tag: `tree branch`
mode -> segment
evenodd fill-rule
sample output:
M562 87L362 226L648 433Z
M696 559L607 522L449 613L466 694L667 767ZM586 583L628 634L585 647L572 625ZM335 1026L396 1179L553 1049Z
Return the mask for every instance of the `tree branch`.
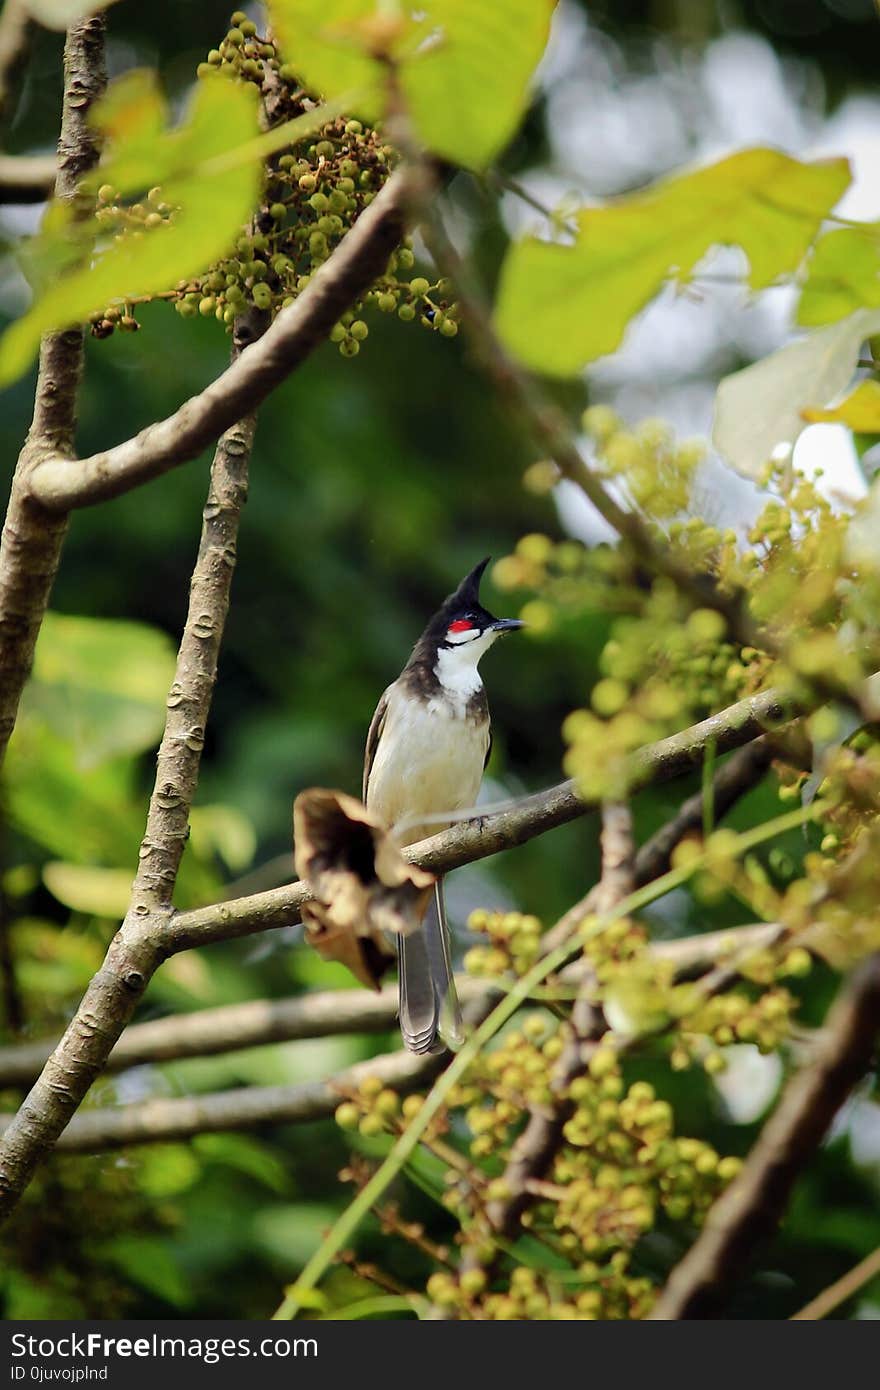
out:
M58 165L55 156L0 154L0 205L38 203L47 200L53 193Z
M406 848L401 852L411 861L435 873L443 873L520 844L596 809L596 803L582 798L575 782L571 780L519 800L512 808L462 822L441 833ZM770 690L740 701L688 729L636 751L629 760L630 790L674 779L699 766L706 747L713 742L720 753L750 742L772 727L799 714L778 692ZM182 913L170 921L166 941L168 953L296 923L308 890L299 882L268 891Z
M171 899L189 827L189 813L196 786L234 568L239 520L247 496L248 466L256 421L252 415L226 431L215 450L198 554L191 583L189 606L167 705L166 724L157 759L157 770L128 913L66 1032L6 1132L0 1150L0 1214L10 1211L40 1159L57 1139L100 1071L162 957L161 940L172 912ZM235 325L234 353L242 352L261 325L246 317Z
M409 173L404 168L395 172L294 303L280 312L264 336L198 395L189 399L172 415L147 427L134 438L73 464L65 456L46 458L28 479L31 498L56 514L111 498L152 479L193 458L236 421L250 413L323 341L339 318L385 269L388 258L403 235L406 210L411 197Z
M870 1064L880 1023L880 957L877 953L859 967L833 1007L821 1031L813 1061L793 1078L738 1176L711 1209L701 1234L671 1275L649 1318L657 1321L709 1317L723 1291L752 1252L755 1243L774 1229L796 1178L820 1144L836 1112Z
M267 1124L300 1123L325 1118L368 1076L379 1078L385 1086L404 1093L428 1083L449 1062L448 1054L419 1056L400 1050L356 1064L328 1079L289 1086L247 1087L193 1097L148 1100L128 1105L85 1111L74 1117L56 1144L59 1152L98 1152L128 1145L181 1139L202 1133L248 1129Z
M57 568L66 527L66 518L46 510L30 493L30 478L46 457L73 458L78 390L83 364L83 330L79 327L43 336L32 423L16 467L0 547L0 761L15 723L21 692L32 665L34 647ZM73 25L67 35L64 62L64 97L55 190L58 199L72 200L79 178L98 161L96 136L88 121L89 111L105 87L103 15L97 15ZM75 471L73 461L64 465Z
M175 1015L129 1027L109 1054L104 1073L116 1073L133 1066L201 1056L211 1056L260 1045L355 1033L381 1033L395 1027L398 1007L396 987L374 992L363 989L331 990L288 999L258 1000ZM0 1048L0 1088L28 1083L38 1074L54 1048L55 1040L46 1039ZM487 993L487 984L467 978L457 979L458 996L465 1002Z

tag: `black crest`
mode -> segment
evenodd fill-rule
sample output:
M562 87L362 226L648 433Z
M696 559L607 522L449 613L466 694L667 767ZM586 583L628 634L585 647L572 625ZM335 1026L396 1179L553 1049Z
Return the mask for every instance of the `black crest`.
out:
M482 628L490 626L495 619L480 603L479 591L481 578L491 559L488 555L465 576L454 591L448 595L423 632L410 658L410 665L418 665L427 661L432 667L437 645L445 636L449 625L457 616L472 615L477 625Z

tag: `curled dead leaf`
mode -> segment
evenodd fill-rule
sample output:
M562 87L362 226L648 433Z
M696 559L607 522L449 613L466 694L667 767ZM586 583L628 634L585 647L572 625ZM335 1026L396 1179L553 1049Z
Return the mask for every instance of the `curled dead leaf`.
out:
M354 797L327 788L312 788L298 794L293 806L294 853L296 872L314 895L301 909L308 941L327 959L341 961L364 985L377 989L391 953L384 933L410 932L421 922L435 881L434 876L404 860L390 832Z

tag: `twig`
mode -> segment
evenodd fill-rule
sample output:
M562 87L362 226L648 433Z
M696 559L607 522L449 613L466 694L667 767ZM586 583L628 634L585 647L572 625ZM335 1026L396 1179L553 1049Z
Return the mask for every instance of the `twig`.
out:
M819 1145L837 1110L870 1064L880 1021L880 955L874 955L858 968L833 1007L821 1031L813 1060L789 1083L778 1106L750 1154L740 1174L711 1209L699 1238L672 1273L650 1316L654 1321L709 1317L723 1291L751 1253L756 1243L774 1228L796 1178Z
M403 850L405 857L434 873L445 872L516 846L596 809L596 802L582 798L574 781L570 780L542 792L527 796L505 811L465 821ZM776 725L803 712L791 706L778 692L770 690L740 701L688 729L636 751L627 763L631 791L671 780L699 766L705 746L714 740L719 753L744 745ZM166 940L170 952L296 923L308 890L299 882L273 890L179 914L169 924Z
M25 61L30 44L32 21L28 8L23 0L5 0L0 16L0 115L5 115L9 104L11 86L17 72Z
M589 983L585 980L571 1012L568 1037L551 1077L552 1102L532 1107L525 1129L514 1144L503 1177L506 1196L488 1205L487 1216L494 1231L507 1240L515 1233L524 1210L531 1204L535 1194L532 1183L545 1177L562 1140L563 1129L574 1108L567 1094L572 1081L583 1072L587 1059L585 1048L608 1029L603 1014L589 998ZM631 810L623 803L603 806L601 842L602 863L600 880L581 903L565 915L552 934L557 937L563 921L568 923L567 932L578 918L610 914L631 893L634 883L634 853Z
M821 1320L850 1298L872 1279L880 1274L880 1246L850 1270L826 1288L796 1313L789 1320Z
M16 717L21 692L31 668L33 651L57 567L66 528L66 517L47 511L30 493L30 479L47 457L73 457L78 392L83 360L83 331L79 327L43 336L32 423L16 467L0 548L0 756L2 760ZM79 178L98 161L97 139L88 119L90 108L105 88L104 18L100 14L72 25L67 37L64 62L64 97L55 190L59 199L72 200Z
M115 497L193 458L235 422L250 413L323 342L338 319L384 270L388 259L403 234L406 209L411 197L411 180L405 168L396 172L358 219L294 304L280 312L264 336L198 395L189 399L172 415L149 426L130 440L73 464L64 456L48 457L28 478L31 497L53 512L64 512Z
M386 1087L404 1092L419 1088L439 1072L448 1060L448 1055L419 1057L401 1050L356 1064L328 1079L289 1086L241 1088L192 1097L152 1099L123 1106L83 1111L74 1116L55 1144L58 1152L97 1152L129 1145L181 1139L197 1134L251 1129L267 1124L303 1123L330 1116L348 1093L366 1077L378 1077Z

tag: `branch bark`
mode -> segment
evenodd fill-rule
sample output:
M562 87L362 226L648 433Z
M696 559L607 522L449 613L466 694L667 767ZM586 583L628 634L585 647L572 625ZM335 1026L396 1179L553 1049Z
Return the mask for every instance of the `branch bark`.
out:
M56 571L67 524L65 516L47 510L31 493L31 478L47 457L65 458L65 468L77 471L73 461L78 389L82 372L84 333L80 327L46 335L42 341L32 423L15 471L0 547L0 761L3 756L16 719L21 692L31 668L35 644ZM105 87L104 45L105 27L102 14L76 23L68 32L64 60L64 96L55 191L59 199L72 200L80 178L98 161L98 149L88 112Z
M582 798L574 781L570 780L522 799L508 810L467 820L403 850L408 859L431 872L443 873L520 844L596 809L596 803ZM744 699L688 729L634 752L630 760L630 790L674 779L699 766L706 747L714 742L718 753L742 746L802 711L791 707L778 692L771 690ZM308 890L299 882L268 891L182 913L170 922L167 937L168 953L296 923Z
M322 342L339 318L384 270L389 256L400 241L411 196L411 179L406 169L398 170L359 218L295 303L280 312L264 336L198 395L189 399L172 415L147 427L132 439L72 465L60 450L57 457L46 457L28 477L29 496L52 513L61 513L117 496L193 458L235 422L250 413Z
M365 1077L378 1077L384 1085L404 1094L429 1082L448 1063L448 1054L420 1056L401 1051L364 1061L327 1079L290 1086L240 1088L196 1097L151 1100L123 1106L85 1111L74 1117L56 1145L60 1153L92 1153L134 1144L176 1140L203 1133L249 1129L268 1124L302 1123L328 1117Z
M699 1238L673 1272L649 1317L655 1321L710 1317L722 1294L751 1253L756 1243L774 1229L796 1178L818 1148L836 1112L870 1064L880 1024L880 957L878 953L860 965L839 997L821 1031L814 1058L788 1085L781 1101L761 1133L740 1174L712 1208Z

